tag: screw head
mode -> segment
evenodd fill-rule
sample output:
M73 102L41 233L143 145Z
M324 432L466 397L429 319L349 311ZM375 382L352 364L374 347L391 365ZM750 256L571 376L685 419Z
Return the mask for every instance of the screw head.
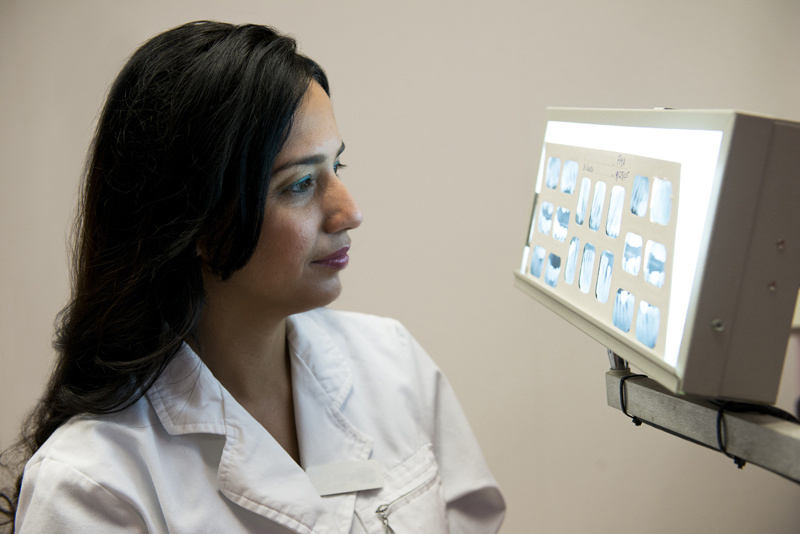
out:
M724 331L725 327L723 323L720 319L715 319L711 322L711 326L714 331L720 332Z

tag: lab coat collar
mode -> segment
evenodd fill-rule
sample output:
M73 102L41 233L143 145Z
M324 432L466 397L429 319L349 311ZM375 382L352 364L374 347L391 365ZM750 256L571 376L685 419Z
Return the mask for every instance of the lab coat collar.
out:
M174 359L146 394L165 429L172 435L207 433L226 436L218 471L219 490L229 499L239 505L297 532L322 533L350 532L355 504L355 493L320 498L303 469L297 465L267 431L231 396L190 348L185 343ZM287 335L291 352L295 410L302 465L307 466L367 459L372 451L372 440L350 424L340 411L352 388L352 374L347 359L314 316L314 312L290 317L287 321Z
M286 333L292 355L293 371L293 380L299 367L306 369L313 377L333 407L337 410L341 408L352 390L353 378L348 360L328 333L325 327L326 320L332 311L320 309L291 316L287 320Z
M325 329L336 326L329 323L334 312L321 309L289 317L287 324L287 335L292 356L292 369L295 415L302 464L305 468L333 463L350 462L369 459L374 441L355 427L345 418L341 411L353 387L353 375L347 358ZM354 514L356 493L345 493L324 497L343 532L349 532Z

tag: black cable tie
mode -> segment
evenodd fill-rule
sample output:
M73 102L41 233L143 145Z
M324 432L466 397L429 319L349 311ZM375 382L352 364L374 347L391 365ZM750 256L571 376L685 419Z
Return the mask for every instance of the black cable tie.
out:
M724 431L725 423L724 416L724 412L729 405L727 402L720 402L717 416L716 429L718 446L720 451L733 460L738 469L742 469L746 464L746 460L732 454L727 451L725 442L727 437Z
M646 378L648 376L641 374L632 374L625 376L620 379L620 404L621 410L627 417L631 418L631 421L637 426L641 426L642 420L635 416L631 416L627 411L624 391L625 393L624 385L625 381L631 378L635 378L642 377Z

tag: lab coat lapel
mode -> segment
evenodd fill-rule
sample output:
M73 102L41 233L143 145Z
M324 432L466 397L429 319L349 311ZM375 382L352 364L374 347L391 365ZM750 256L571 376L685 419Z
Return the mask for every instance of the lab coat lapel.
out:
M329 509L318 495L305 473L267 431L250 416L231 396L227 395L223 400L227 430L227 438L220 462L218 476L221 492L233 502L244 508L268 518L297 532L332 533L341 532L328 526L336 524Z
M333 341L324 328L314 320L315 311L290 317L287 323L287 335L292 355L292 373L296 423L303 468L333 463L348 462L369 459L372 451L372 439L353 426L344 416L341 411L353 387L353 377L347 357ZM354 514L356 494L352 492L324 497L325 502L334 514L343 532L349 532Z
M148 392L147 396L165 428L172 435L207 433L224 435L226 439L218 469L219 490L230 500L240 506L299 533L333 534L348 531L330 527L340 523L339 511L334 512L317 493L305 473L272 437L224 388L188 346L184 345L176 357ZM191 473L186 473L186 482L191 483Z

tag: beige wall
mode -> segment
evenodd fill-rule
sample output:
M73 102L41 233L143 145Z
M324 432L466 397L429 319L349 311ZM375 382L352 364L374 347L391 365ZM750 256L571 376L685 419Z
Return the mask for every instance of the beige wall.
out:
M736 108L800 119L800 4L791 0L551 1L251 1L217 2L0 0L0 403L0 446L10 444L22 417L37 397L50 364L52 321L69 291L64 247L84 155L104 92L128 54L147 37L185 21L202 18L269 23L298 37L303 50L329 70L339 125L348 145L346 179L365 215L365 224L356 232L341 307L401 318L446 371L460 397L510 506L505 532L627 533L716 532L797 532L800 528L800 487L751 465L738 472L729 459L649 428L637 428L605 403L604 376L607 364L604 348L513 288L511 271L519 264L543 132L544 106ZM787 407L798 394L798 345L792 347L780 401Z

